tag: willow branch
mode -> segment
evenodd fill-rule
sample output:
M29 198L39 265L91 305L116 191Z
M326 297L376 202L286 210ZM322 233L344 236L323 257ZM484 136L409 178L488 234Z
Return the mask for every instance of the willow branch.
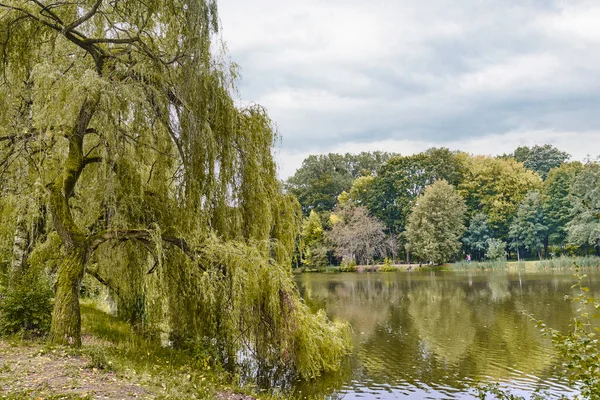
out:
M92 276L99 282L113 291L118 297L122 299L122 297L119 289L118 286L113 285L111 284L99 274L97 270L90 269L86 269L86 272Z
M75 21L64 29L64 33L71 31L89 19L95 15L103 0L97 0L90 11Z
M152 242L152 236L150 231L142 229L111 229L92 235L88 239L88 245L91 253L98 249L99 246L104 243L111 240L137 240L145 242ZM162 235L161 240L166 243L175 246L185 253L190 259L195 260L195 252L190 247L185 239L166 235Z
M45 16L47 16L43 14L44 10L48 15L47 17L52 19L59 23L59 24L63 24L63 22L60 18L60 17L50 10L49 6L46 6L43 4L38 0L32 0L32 2L38 5L41 9L40 14Z

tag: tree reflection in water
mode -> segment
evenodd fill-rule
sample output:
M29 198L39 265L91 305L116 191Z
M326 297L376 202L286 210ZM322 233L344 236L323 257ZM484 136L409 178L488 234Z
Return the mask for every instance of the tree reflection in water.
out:
M469 272L336 274L308 274L297 276L299 289L311 308L325 308L331 318L352 323L355 347L353 353L340 373L297 384L295 389L304 396L339 398L352 398L364 393L375 393L382 398L393 398L406 393L419 397L464 397L477 380L503 382L514 390L532 390L541 385L549 388L550 393L559 394L566 390L553 375L552 345L522 312L526 312L561 330L566 330L575 311L571 303L564 301L564 295L570 293L574 278L570 272L518 274L467 271ZM592 274L588 286L597 292L600 288L599 275Z

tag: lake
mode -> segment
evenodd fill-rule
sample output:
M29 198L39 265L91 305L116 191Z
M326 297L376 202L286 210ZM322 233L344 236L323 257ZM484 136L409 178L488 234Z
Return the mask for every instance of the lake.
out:
M572 393L553 371L556 363L551 343L539 333L538 327L522 312L527 313L557 329L566 330L577 309L576 305L564 299L564 295L574 293L571 287L575 282L572 271L526 273L457 271L439 272L414 272L303 274L296 277L299 290L312 309L324 308L331 319L350 322L353 330L354 351L339 373L327 375L307 383L299 383L294 390L302 397L317 397L335 399L366 399L422 398L441 399L473 398L473 386L479 381L499 383L514 393L527 396L539 385L553 396ZM588 274L585 283L596 296L600 290L600 274Z

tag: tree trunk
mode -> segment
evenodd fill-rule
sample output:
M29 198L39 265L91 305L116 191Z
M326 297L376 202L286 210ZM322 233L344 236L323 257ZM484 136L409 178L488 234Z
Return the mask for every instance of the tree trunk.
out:
M43 240L46 220L45 219L45 207L40 207L38 211L39 213L33 220L31 226L28 226L26 214L33 211L26 206L19 214L15 230L12 255L8 277L10 286L18 282L26 271L28 266L28 256L35 245L39 240Z
M83 143L87 128L99 102L99 93L86 99L82 105L76 122L69 137L69 151L63 167L62 175L58 177L54 183L49 185L50 193L50 209L53 219L54 227L60 238L65 252L65 257L58 269L55 298L50 336L52 343L76 346L81 346L81 321L79 301L79 292L84 273L85 265L88 259L89 246L85 235L75 222L72 213L69 200L74 194L77 182L86 164L83 148Z
M13 285L23 273L26 267L25 265L28 251L28 235L26 221L23 214L20 213L17 220L17 225L15 230L11 263L9 273L9 286Z
M79 293L84 273L84 258L85 250L80 249L76 249L68 254L60 265L57 276L55 300L50 337L52 343L64 345L77 346L81 346L81 323L79 299Z

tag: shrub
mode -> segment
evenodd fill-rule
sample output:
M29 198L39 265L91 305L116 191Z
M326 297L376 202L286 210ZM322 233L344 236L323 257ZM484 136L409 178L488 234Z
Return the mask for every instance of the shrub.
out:
M315 268L326 267L328 264L328 258L327 254L328 250L326 246L320 245L316 245L306 249L305 252L305 258L302 263L306 266Z
M35 335L45 335L50 329L52 305L51 300L53 293L48 279L44 274L32 269L6 290L4 298L0 303L0 333L5 334L14 334L20 332L25 332Z
M487 244L488 242L488 249L486 253L486 259L493 261L505 261L507 256L506 249L506 243L501 240L497 239L488 239Z
M390 272L395 271L397 270L395 266L392 264L391 260L387 257L386 257L383 264L379 269L379 271L384 272Z
M356 271L356 267L357 265L355 260L354 259L350 259L350 260L345 259L342 263L339 269L343 272L354 272Z

